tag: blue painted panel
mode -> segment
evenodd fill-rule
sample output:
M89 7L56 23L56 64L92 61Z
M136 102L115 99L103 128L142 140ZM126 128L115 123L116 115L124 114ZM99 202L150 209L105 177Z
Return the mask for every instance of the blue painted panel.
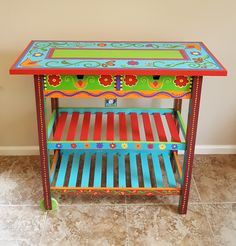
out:
M163 153L162 156L163 156L164 164L167 176L167 180L169 185L169 187L176 187L176 183L173 171L171 164L169 155L167 153Z
M114 167L113 154L110 152L108 152L107 155L107 168L106 183L106 187L114 187Z
M135 153L131 152L130 155L130 167L131 183L131 187L133 188L137 188L139 187L138 176L137 168L136 155Z
M141 153L141 160L142 170L144 185L145 188L149 188L151 187L150 174L148 164L147 158L147 154L145 153Z
M89 152L85 153L84 165L82 173L81 186L82 187L88 187L89 183L90 170L91 162L91 154L92 153Z
M157 188L162 187L163 187L163 181L162 172L160 166L159 157L158 159L158 154L156 153L152 153L152 157L153 165L154 172Z
M119 172L118 185L119 187L124 188L126 187L126 180L125 165L125 155L121 153L121 154L118 155L118 168Z
M94 187L101 187L102 175L102 153L100 152L99 151L96 155L95 167L94 174Z
M76 152L73 156L72 168L71 169L70 178L68 186L71 187L76 187L76 185L78 173L80 162L80 153Z
M69 155L69 153L64 153L62 156L61 162L60 164L60 168L59 170L57 179L56 184L57 187L62 187L64 186L66 171L68 163Z

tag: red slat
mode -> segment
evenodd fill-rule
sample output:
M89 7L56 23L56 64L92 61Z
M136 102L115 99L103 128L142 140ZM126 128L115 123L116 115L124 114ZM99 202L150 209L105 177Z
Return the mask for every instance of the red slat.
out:
M127 139L127 132L126 121L126 117L125 113L119 113L119 128L120 140L126 141Z
M165 115L168 125L171 135L172 139L172 141L177 142L181 142L178 131L175 124L173 117L171 113L166 113Z
M133 141L140 141L140 137L139 128L137 114L135 113L130 113L131 120L131 124L132 134Z
M107 127L106 140L114 140L114 113L110 112L108 112L107 115Z
M73 112L72 114L71 121L69 127L67 138L66 140L69 141L73 141L75 137L76 133L77 124L79 119L79 113L77 112Z
M94 131L93 140L101 140L101 134L102 118L102 112L97 112L95 118Z
M86 112L84 113L84 117L83 119L81 132L80 139L80 140L84 141L82 140L88 140L88 132L89 128L90 120L91 113L90 112Z
M147 142L148 141L154 141L154 139L152 131L150 119L148 113L142 113L142 117L144 125L145 134Z
M161 118L160 114L158 113L154 113L153 115L157 131L159 138L159 140L163 142L167 142L167 139L164 128Z
M67 117L68 112L67 114L67 112L63 112L59 115L61 116L59 117L55 132L54 134L53 141L58 141L60 140L63 133L64 128Z

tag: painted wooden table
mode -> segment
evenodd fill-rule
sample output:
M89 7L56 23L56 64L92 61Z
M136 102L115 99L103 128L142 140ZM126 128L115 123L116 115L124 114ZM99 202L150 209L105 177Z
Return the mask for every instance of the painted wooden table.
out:
M73 41L32 41L10 69L11 74L34 75L34 79L39 141L41 161L41 171L45 209L52 209L54 200L50 197L53 192L84 193L98 195L112 194L117 195L180 195L179 212L185 215L187 208L193 163L202 81L202 76L224 76L228 73L202 42L100 42L92 41L87 42ZM133 98L154 100L159 98L174 99L173 108L116 108L118 98ZM69 108L59 107L59 98L87 98L105 98L107 106L115 106L101 108ZM187 127L181 116L182 99L189 100L189 112L187 122ZM46 101L50 97L52 112L47 123L45 119ZM178 150L184 151L184 159L182 163L178 157ZM54 153L53 158L49 158L49 153Z

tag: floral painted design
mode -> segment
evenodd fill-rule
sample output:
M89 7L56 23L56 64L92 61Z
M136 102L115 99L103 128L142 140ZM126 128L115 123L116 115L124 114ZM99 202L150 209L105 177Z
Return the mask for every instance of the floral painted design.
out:
M122 149L127 149L128 148L128 144L124 143L122 144L121 145Z
M135 144L135 148L137 149L141 149L141 144Z
M154 145L153 147L153 144L148 144L148 149L153 149Z
M100 84L104 86L108 86L111 85L113 80L112 81L112 76L110 75L101 75L99 79Z
M166 149L166 145L164 144L160 144L159 146L160 150L165 150Z
M177 149L178 145L177 147L177 144L173 144L172 147L172 149Z
M56 87L60 85L61 81L61 77L58 75L49 75L48 78L48 83L52 86Z
M103 143L97 143L96 146L98 149L102 149L103 147Z
M115 143L111 143L110 146L111 149L115 149L116 148L116 144Z
M137 84L137 80L138 81L136 76L132 75L127 75L124 77L124 81L127 86L133 86Z
M97 45L97 46L102 47L104 47L108 45L105 43L100 43L98 44Z
M56 148L60 149L61 147L62 149L62 144L56 144Z
M75 143L72 143L71 146L71 148L75 149L77 146Z
M84 146L86 148L90 148L90 144L89 143L85 143Z
M183 87L187 85L188 81L187 77L183 76L177 76L175 80L174 81L175 85L178 87Z
M128 61L128 65L138 65L140 63L137 61Z

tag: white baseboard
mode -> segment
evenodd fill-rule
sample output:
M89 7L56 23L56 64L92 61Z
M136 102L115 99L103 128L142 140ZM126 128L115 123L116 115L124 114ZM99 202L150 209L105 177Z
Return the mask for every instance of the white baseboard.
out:
M195 154L236 154L236 145L197 145L196 148ZM0 146L0 155L39 155L39 150L38 146Z

